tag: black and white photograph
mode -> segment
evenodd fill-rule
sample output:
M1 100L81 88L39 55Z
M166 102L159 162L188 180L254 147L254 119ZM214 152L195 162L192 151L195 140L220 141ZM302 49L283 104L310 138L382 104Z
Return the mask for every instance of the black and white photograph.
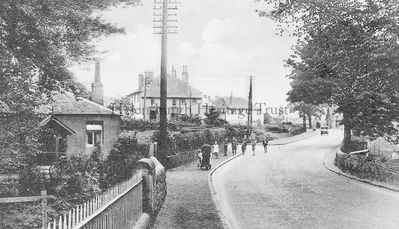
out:
M0 0L0 229L399 229L399 0Z

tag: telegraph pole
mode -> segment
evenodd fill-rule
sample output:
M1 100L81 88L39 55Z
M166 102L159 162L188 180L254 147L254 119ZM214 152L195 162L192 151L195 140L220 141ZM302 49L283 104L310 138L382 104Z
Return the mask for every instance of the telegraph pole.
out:
M165 152L167 141L167 42L168 34L175 34L176 32L177 26L168 25L168 22L177 22L177 19L172 20L168 19L168 16L176 16L176 14L169 14L168 10L177 10L177 2L171 2L170 0L166 0L158 1L160 0L155 0L154 3L154 33L162 35L161 44L161 62L160 97L160 132L159 147L161 151ZM166 156L162 153L157 154L163 158ZM174 7L169 7L169 4L174 4Z
M250 84L248 100L248 122L247 124L248 134L250 134L252 129L252 117L253 119L252 114L252 83L253 79L252 78L254 77L250 76Z

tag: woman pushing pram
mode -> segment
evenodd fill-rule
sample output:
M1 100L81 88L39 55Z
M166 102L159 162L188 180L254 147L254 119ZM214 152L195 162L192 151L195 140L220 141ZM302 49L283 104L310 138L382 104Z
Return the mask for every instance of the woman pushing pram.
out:
M212 148L209 144L204 144L201 149L201 152L197 155L199 160L199 166L201 169L205 169L209 170L211 167L210 161Z

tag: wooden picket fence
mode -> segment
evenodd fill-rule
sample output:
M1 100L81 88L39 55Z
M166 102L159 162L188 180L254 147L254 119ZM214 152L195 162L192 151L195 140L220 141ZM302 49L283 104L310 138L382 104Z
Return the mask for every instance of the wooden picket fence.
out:
M102 194L95 197L81 205L79 205L67 213L62 215L48 224L47 229L122 229L131 227L139 218L142 213L142 200L143 196L142 191L143 180L141 174L135 174L132 178L126 181L112 187Z

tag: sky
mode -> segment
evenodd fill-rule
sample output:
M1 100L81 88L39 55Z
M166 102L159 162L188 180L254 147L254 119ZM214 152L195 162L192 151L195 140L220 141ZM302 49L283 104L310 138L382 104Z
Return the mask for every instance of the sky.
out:
M187 64L189 75L189 83L206 95L215 96L230 96L247 97L249 89L249 76L254 76L254 102L264 102L271 106L285 106L286 93L290 90L289 80L286 76L291 70L284 66L284 62L293 52L291 47L297 40L287 35L276 35L276 28L277 24L270 19L258 16L255 10L266 7L264 2L256 3L252 0L181 0L177 12L177 34L171 34L168 38L168 68L170 73L173 65L177 71L177 76L181 78L182 66ZM153 33L153 8L154 4L152 0L144 0L141 6L123 8L114 8L102 13L108 21L126 28L126 34L112 35L102 39L96 43L97 49L102 52L101 59L101 75L104 86L104 94L108 97L122 97L136 90L138 86L138 74L153 70L156 76L160 74L161 35ZM89 87L94 78L94 63L86 66L76 66L70 67L78 80Z

